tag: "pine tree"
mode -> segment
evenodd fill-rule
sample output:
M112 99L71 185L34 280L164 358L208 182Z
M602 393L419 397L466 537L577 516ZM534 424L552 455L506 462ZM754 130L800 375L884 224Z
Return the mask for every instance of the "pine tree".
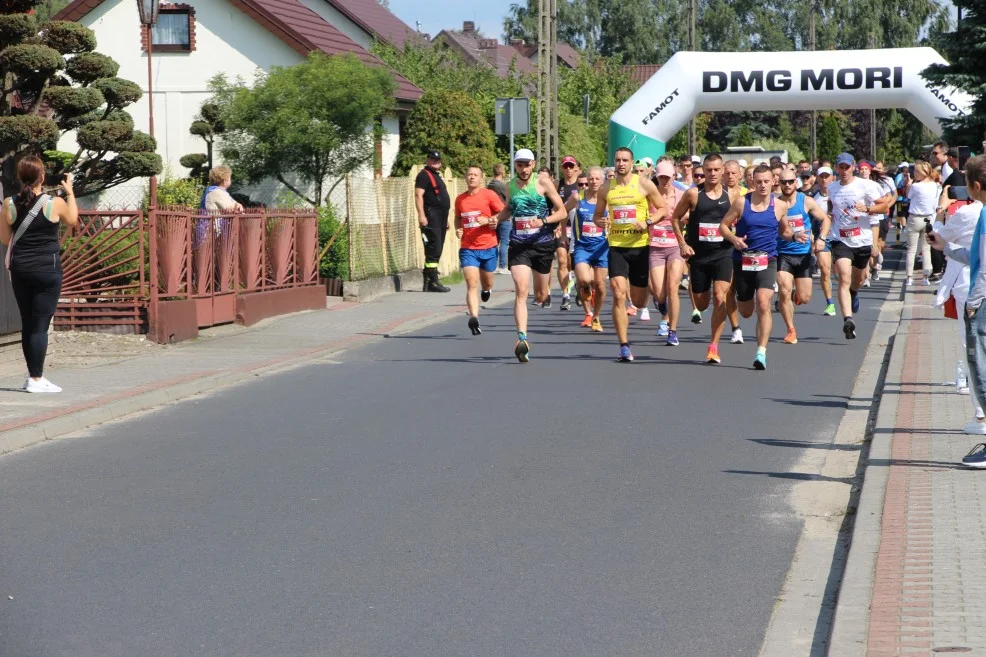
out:
M931 83L945 87L953 87L966 92L972 96L972 106L965 115L954 119L943 120L945 138L949 143L973 146L973 150L986 149L986 50L982 47L986 40L986 0L956 0L954 3L962 14L962 19L954 31L943 33L935 40L935 44L949 64L931 66L923 72L923 76Z
M817 149L820 160L826 160L833 162L838 154L843 151L844 145L842 131L838 120L834 114L828 112L825 116L818 134Z

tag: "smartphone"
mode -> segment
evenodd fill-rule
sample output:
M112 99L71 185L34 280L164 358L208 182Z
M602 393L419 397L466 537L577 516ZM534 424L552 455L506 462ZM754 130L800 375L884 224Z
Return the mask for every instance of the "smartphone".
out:
M953 200L964 201L968 201L969 199L967 186L950 186L948 193L948 197Z

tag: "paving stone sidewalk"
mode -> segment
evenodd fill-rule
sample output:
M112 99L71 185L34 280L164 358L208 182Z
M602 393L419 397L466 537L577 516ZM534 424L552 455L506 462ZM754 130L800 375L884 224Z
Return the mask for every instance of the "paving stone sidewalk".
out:
M955 393L956 362L963 357L956 324L934 308L934 288L917 287L907 293L885 381L885 387L876 423L846 570L840 591L829 655L835 657L937 656L944 654L986 655L986 472L962 467L960 458L985 437L964 435L963 427L975 414L970 397Z
M326 310L277 317L250 328L229 327L208 333L201 339L170 346L150 355L128 358L91 367L60 367L45 372L47 376L65 390L56 395L31 395L21 391L25 375L0 376L0 452L5 452L161 404L242 380L263 370L301 363L392 334L402 332L464 314L464 284L457 284L448 294L397 293L363 304L330 299ZM494 296L486 306L500 305L513 299L510 278L497 275Z

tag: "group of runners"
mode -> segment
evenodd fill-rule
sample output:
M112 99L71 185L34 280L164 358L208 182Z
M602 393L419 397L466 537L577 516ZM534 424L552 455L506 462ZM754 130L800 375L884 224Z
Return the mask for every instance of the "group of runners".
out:
M618 148L610 171L594 166L583 172L574 158L563 159L563 178L557 188L548 171L535 172L535 155L527 148L513 154L514 178L508 183L505 203L483 185L484 171L472 166L467 173L467 190L455 200L455 228L462 241L459 260L467 283L468 326L474 335L480 334L479 301L488 299L493 285L497 223L511 222L507 263L515 288L514 312L517 334L514 355L527 363L532 351L527 333L529 288L533 280L533 304L550 307L550 272L556 259L563 311L571 308L573 290L586 315L581 326L603 333L602 313L608 289L612 297L612 326L619 344L619 362L634 361L628 334L629 316L648 312L648 296L662 316L658 330L668 346L678 346L679 284L687 274L693 323L702 323L702 313L712 307L706 363L721 363L718 347L728 317L733 331L732 342L744 342L737 315L756 318L756 352L752 366L765 371L773 310L778 310L786 326L785 343L798 343L793 309L812 300L812 269L817 265L826 302L824 314L834 316L838 303L845 339L857 336L853 316L859 309L858 289L867 284L872 270L878 276L881 253L881 226L897 196L895 187L887 191L848 152L838 156L834 170L823 162L815 171L777 162L748 167L713 152L697 164L677 168L670 158L636 160L630 148ZM829 278L834 269L838 283L834 301Z

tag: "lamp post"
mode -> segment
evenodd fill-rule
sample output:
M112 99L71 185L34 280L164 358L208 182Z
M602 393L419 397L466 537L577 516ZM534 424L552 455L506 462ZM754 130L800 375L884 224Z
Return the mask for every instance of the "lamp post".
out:
M137 0L139 19L145 33L147 47L148 93L148 102L149 134L154 139L154 122L152 76L153 25L158 21L159 13L159 0ZM151 175L149 183L149 210L156 209L157 201L157 175Z

